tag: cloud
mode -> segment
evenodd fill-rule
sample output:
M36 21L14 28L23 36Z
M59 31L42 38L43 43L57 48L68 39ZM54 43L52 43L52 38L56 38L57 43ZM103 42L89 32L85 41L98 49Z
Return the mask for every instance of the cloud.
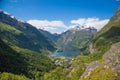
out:
M59 29L63 30L61 29L67 29L67 27L64 23L63 21L53 20L55 21L42 20L31 20L27 21L27 22L39 29L43 29L51 32L52 33L58 33L63 32L57 29Z
M34 26L39 29L43 29L52 33L60 33L67 30L68 29L72 28L76 26L80 26L78 25L83 26L84 26L84 28L90 27L94 27L98 30L99 30L105 25L108 23L109 19L100 20L99 18L80 18L76 20L71 20L69 26L69 27L65 25L63 21L57 20L50 21L46 20L31 20L27 21L28 23Z
M86 27L94 27L99 30L103 27L108 23L109 19L100 20L99 18L80 18L77 20L71 20L71 24L78 25L76 24Z

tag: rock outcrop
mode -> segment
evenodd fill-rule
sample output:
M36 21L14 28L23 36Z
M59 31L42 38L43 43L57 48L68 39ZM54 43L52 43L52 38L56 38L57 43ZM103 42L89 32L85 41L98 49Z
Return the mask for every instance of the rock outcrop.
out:
M108 68L111 67L113 71L118 72L120 72L120 42L117 43L112 45L109 51L108 51L104 54L102 58L104 61L104 63L98 62L99 61L93 62L87 65L86 71L84 73L80 78L80 80L81 80L88 77L89 75L90 77L91 72L97 68L100 67L104 68Z
M112 69L118 72L120 72L120 42L117 43L113 45L112 46L108 52L103 55L103 60L105 61L105 65L108 66L112 67Z
M99 62L97 61L94 62L93 62L87 65L86 71L84 73L80 78L80 80L84 79L82 78L88 78L86 77L90 76L92 70L94 70L98 67L100 67L104 65Z

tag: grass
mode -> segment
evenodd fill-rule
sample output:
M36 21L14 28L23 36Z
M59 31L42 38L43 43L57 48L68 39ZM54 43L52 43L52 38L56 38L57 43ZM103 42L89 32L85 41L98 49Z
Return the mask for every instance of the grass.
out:
M88 77L83 79L84 80L114 80L115 78L116 73L110 68L110 67L106 68L99 67L97 68L91 72L91 73Z
M11 26L3 23L1 21L0 24L0 32L2 33L4 31L11 32L9 33L16 34L17 35L22 33L22 32Z

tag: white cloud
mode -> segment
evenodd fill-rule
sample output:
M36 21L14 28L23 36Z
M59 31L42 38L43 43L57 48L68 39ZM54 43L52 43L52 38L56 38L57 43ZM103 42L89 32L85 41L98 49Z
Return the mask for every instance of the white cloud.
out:
M77 20L73 20L72 19L71 24L75 24L73 25L78 24L85 27L94 27L99 30L108 23L109 19L100 20L99 18L80 18Z
M80 26L78 25L84 26L84 28L90 27L94 27L99 30L105 25L108 23L109 19L100 20L99 18L80 18L76 20L71 20L70 25L69 27L65 25L63 21L56 20L52 21L44 20L32 20L26 21L29 23L39 29L43 29L48 31L52 33L60 33L67 30L67 29L72 28L76 26Z
M27 21L27 22L39 29L43 29L51 32L52 33L58 33L63 32L57 29L59 29L63 28L61 29L67 29L67 27L64 23L63 21L59 21L55 20L54 21L42 20L31 20Z

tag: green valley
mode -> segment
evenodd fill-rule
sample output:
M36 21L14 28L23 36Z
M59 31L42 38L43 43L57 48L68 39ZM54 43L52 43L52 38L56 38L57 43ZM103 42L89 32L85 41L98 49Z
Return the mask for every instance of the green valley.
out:
M55 30L58 24L64 25L61 27L67 28L66 27L62 21L49 21L45 20L43 21L39 20L35 20L39 23L34 22L32 19L33 23L38 25L38 26L34 26L30 24L27 22L21 21L2 10L0 10L0 80L120 80L120 7L119 7L115 14L111 18L107 24L99 31L97 33L97 29L92 26L93 27L86 25L82 26L82 25L73 25L73 24L80 22L87 22L91 25L94 20L90 21L90 19L86 20L83 17L82 20L72 20L71 23L74 27L68 29L60 34L56 33L51 33L43 28L44 29L38 29L40 23L42 23L42 28L43 27L46 27L51 30ZM97 19L96 19L97 23L101 20ZM41 22L45 22L47 24L44 24ZM50 28L52 24L54 27Z

